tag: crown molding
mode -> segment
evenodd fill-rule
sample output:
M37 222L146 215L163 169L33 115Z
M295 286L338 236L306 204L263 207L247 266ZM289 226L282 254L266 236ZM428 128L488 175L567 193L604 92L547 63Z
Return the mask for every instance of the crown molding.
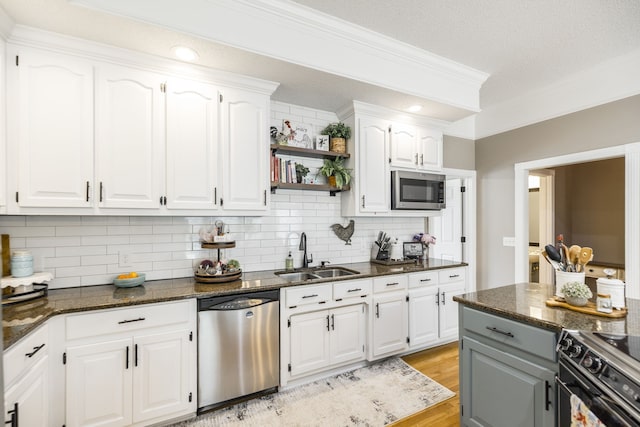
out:
M187 64L139 52L111 46L87 40L20 25L16 25L6 41L18 46L48 50L52 52L62 53L96 61L106 62L118 65L126 64L128 66L161 73L169 73L175 76L202 81L233 88L252 91L270 95L275 91L279 84L271 81L236 74L192 64Z
M617 57L584 71L576 73L553 84L485 109L476 115L475 138L480 139L572 113L636 95L640 94L640 49L627 54Z
M471 113L479 112L479 91L488 74L455 62L288 0L182 0L178 8L174 2L158 2L154 0L71 0L75 4L132 18L197 36L251 52L419 97L458 108Z
M0 38L7 40L13 29L15 25L14 21L7 15L4 9L0 6Z

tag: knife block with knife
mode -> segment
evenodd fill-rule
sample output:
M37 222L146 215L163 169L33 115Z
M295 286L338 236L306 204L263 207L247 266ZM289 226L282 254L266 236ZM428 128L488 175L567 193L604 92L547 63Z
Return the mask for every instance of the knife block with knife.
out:
M372 249L371 258L380 261L385 261L389 260L389 252L391 245L391 238L385 232L379 231L377 240L373 242Z

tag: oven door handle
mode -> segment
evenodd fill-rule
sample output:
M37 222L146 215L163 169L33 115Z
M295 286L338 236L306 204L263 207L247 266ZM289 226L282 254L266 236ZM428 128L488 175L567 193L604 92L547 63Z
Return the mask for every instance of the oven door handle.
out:
M575 394L569 389L569 388L567 384L561 380L558 376L555 376L555 380L556 384L570 396Z

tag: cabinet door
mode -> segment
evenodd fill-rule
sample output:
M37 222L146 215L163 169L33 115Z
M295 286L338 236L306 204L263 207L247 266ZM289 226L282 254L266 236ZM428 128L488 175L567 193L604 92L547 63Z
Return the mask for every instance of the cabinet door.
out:
M48 356L45 356L35 365L30 370L25 376L9 389L5 391L4 397L5 415L5 420L11 419L7 412L15 409L17 403L17 414L12 415L17 418L17 425L35 427L40 426L45 427L49 425L49 415Z
M268 166L269 158L268 124L269 98L264 95L228 89L224 89L221 115L222 172L223 191L220 205L226 210L254 210L263 211L267 209L268 197L267 187L269 182L269 170Z
M364 212L388 212L390 208L390 175L388 163L388 124L385 120L366 118L359 118L359 125L357 157L358 157L358 168L356 176L359 186L359 211Z
M416 128L412 126L395 123L391 125L390 147L391 159L391 166L397 167L416 168L419 164L419 156L416 145L417 141L417 132Z
M555 403L554 372L523 359L495 349L475 340L465 337L463 341L461 359L461 402L463 409L462 425L481 426L508 427L515 426L532 427L555 426Z
M406 294L405 292L393 292L387 294L374 296L373 301L373 318L372 327L373 331L372 354L374 357L400 352L407 349L408 327L408 320Z
M161 90L164 80L163 76L121 67L103 65L98 71L96 124L98 193L100 206L104 208L159 208L160 202L164 152L164 97Z
M132 420L131 406L132 408L132 341L127 339L94 344L77 346L67 348L66 393L66 412L67 420L66 425L71 427L88 425L97 426L121 426L130 425Z
M201 209L214 210L218 208L217 199L219 189L218 174L218 115L219 95L216 87L203 83L173 79L168 81L166 92L167 104L166 125L167 129L166 154L166 193L168 209Z
M433 170L438 171L442 169L443 163L443 147L442 132L427 128L419 128L418 131L417 143L418 159L418 168L426 170Z
M189 409L189 381L190 363L194 362L190 357L189 330L183 330L134 338L132 361L133 366L133 422L136 423Z
M329 365L330 354L329 349L329 340L330 318L328 311L320 311L296 315L291 316L290 335L290 348L291 376L295 376L323 368Z
M90 64L60 55L53 56L25 49L20 52L18 66L10 69L8 88L9 102L8 113L9 141L14 141L17 152L18 205L22 207L92 207L90 192L93 182L93 113L94 109L93 92L93 68Z
M330 322L331 326L330 337L330 356L331 364L336 364L360 360L364 359L365 354L364 350L365 342L365 316L363 304L359 304L335 309L330 311Z
M441 285L439 290L440 304L440 311L439 309L440 321L439 334L441 340L448 339L456 339L458 335L458 326L459 322L458 313L458 303L453 300L454 296L464 293L465 289L465 281L459 281L443 285Z
M409 335L411 347L418 347L437 342L439 337L438 318L439 298L438 285L430 287L424 287L420 289L411 290L409 294Z

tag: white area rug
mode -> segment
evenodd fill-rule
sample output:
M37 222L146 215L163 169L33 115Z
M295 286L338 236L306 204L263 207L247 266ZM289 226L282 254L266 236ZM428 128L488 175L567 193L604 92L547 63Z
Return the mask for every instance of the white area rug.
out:
M182 427L249 426L384 426L454 396L453 392L422 374L398 358L391 358L367 367L362 368L238 404L215 412L204 414L193 420L177 424Z

